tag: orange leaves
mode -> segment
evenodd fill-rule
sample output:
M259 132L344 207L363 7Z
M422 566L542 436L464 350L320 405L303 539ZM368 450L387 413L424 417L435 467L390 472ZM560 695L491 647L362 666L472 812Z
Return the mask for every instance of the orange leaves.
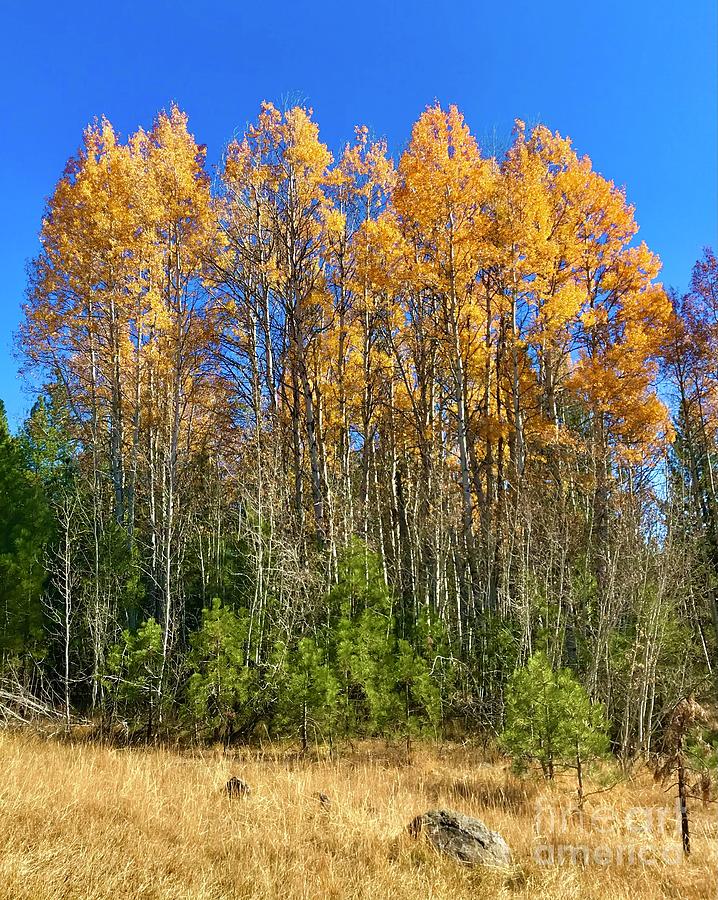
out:
M577 157L568 141L540 126L527 135L523 123L518 122L515 141L502 166L501 199L497 206L498 280L519 313L531 353L535 354L547 410L552 408L560 391L581 401L594 416L608 416L611 412L616 447L651 443L665 435L666 411L655 398L655 365L671 314L663 289L654 283L661 263L644 245L630 246L637 231L633 209L627 202L624 192L592 170L590 159Z
M105 119L87 130L80 154L70 162L48 207L25 330L28 355L62 366L85 404L113 405L122 424L136 403L152 424L168 421L169 398L191 418L191 401L216 411L216 398L232 394L239 420L253 403L257 422L283 404L307 422L305 440L317 470L353 433L380 441L387 427L401 432L400 442L424 452L440 435L447 459L460 458L467 486L469 466L481 469L510 459L511 478L523 472L526 455L548 453L547 446L575 449L586 436L585 422L601 423L611 432L607 443L626 458L656 446L666 433L666 411L655 395L656 360L663 351L673 314L657 279L660 261L645 245L633 243L638 227L624 193L575 153L569 141L541 125L529 131L518 121L512 145L501 160L484 156L457 107L430 106L418 119L396 169L383 140L373 140L363 125L335 163L308 108L280 110L265 102L254 124L226 149L217 196L212 196L203 147L199 146L177 107L159 115L152 128L122 142ZM718 347L718 306L707 260L699 294L716 315L693 330L695 346Z
M448 265L448 254L455 251L457 263L467 278L477 268L481 240L488 224L483 210L492 190L493 173L491 164L482 158L477 145L456 106L445 112L437 105L426 110L413 128L411 141L399 164L399 181L393 196L394 207L407 232L413 235L423 253L432 258L439 267Z
M352 195L363 200L366 216L376 211L385 203L396 182L396 174L392 160L388 158L386 142L382 140L370 142L366 126L357 126L355 130L356 136L355 144L346 146L339 164L333 172L334 183L344 187L349 199Z
M311 119L311 112L299 107L293 107L285 113L285 121L279 132L286 149L285 158L290 167L296 172L298 177L317 184L323 183L326 177L326 172L333 160L332 155L324 144L319 141L319 128Z
M624 461L635 462L643 460L661 448L663 442L671 436L670 416L667 408L651 388L656 369L635 364L623 366L627 358L618 349L600 359L583 358L577 365L569 381L570 388L585 401L595 415L602 417L608 438Z
M217 225L203 150L188 131L186 116L175 107L159 115L149 133L141 129L122 142L105 119L87 129L79 155L72 159L49 202L41 233L42 251L35 264L23 335L26 352L40 360L52 359L51 378L61 377L70 391L81 421L100 423L112 430L115 472L122 468L117 456L129 451L131 439L128 422L142 420L166 427L171 415L168 398L173 394L176 408L202 389L196 373L201 369L209 345L200 282L203 266L215 240Z

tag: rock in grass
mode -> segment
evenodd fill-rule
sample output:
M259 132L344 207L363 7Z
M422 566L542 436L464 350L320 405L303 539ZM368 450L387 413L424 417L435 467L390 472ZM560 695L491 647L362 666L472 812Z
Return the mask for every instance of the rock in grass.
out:
M505 867L511 864L511 855L507 844L501 835L489 829L480 820L448 810L430 810L412 820L408 827L409 833L416 838L422 835L438 850L466 864L499 867Z
M247 796L251 791L250 787L242 780L235 776L233 776L227 781L225 788L227 795L231 799Z

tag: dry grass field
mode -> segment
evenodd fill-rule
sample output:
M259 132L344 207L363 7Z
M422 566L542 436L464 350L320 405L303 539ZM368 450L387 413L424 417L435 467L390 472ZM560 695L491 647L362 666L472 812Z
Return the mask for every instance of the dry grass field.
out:
M0 731L0 899L119 898L212 898L403 898L441 900L468 898L527 898L644 900L718 898L718 808L693 804L693 855L684 863L678 853L671 797L644 772L588 800L583 821L570 814L573 798L570 779L551 786L534 778L516 778L503 763L483 763L479 752L459 747L417 749L411 766L379 744L362 746L336 760L302 758L288 752L223 754L219 751L128 750L46 740ZM415 814L443 805L477 817L503 834L513 850L515 865L509 872L470 868L437 855L427 844L412 841L404 827ZM222 794L226 779L236 773L253 787L249 798L230 801ZM313 794L321 791L332 799L326 810Z

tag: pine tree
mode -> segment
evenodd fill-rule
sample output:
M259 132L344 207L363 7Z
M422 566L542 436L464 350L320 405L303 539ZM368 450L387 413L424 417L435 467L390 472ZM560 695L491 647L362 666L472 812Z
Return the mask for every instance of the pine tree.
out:
M41 480L23 442L10 434L4 406L0 400L0 649L4 654L27 651L41 642L43 637L41 597L46 578L44 553L52 531L51 516Z
M546 777L553 779L556 765L576 766L579 804L583 803L583 766L588 759L606 754L608 748L607 725L602 707L592 703L585 690L568 669L554 669L545 653L539 652L531 657L525 667L517 670L509 681L506 700L506 725L500 741L508 753L518 760L534 760L539 762Z
M334 733L338 716L337 703L339 685L325 654L311 637L304 637L299 641L295 650L284 655L285 667L279 685L277 707L277 725L286 733L299 733L302 750L307 751L311 733L315 738L332 746Z
M246 734L259 717L261 708L258 673L248 660L249 621L245 611L237 613L215 597L210 607L203 609L201 626L191 637L191 650L188 661L191 672L187 688L188 711L198 733L229 745L236 734Z
M160 719L160 704L163 698L160 692L160 680L162 676L162 627L152 617L141 624L136 632L123 631L120 641L109 650L104 684L111 698L110 711L124 718L131 731L142 730L147 740L153 739Z

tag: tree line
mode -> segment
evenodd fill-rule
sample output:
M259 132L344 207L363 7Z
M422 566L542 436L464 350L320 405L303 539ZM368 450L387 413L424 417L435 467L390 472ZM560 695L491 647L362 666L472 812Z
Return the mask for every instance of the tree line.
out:
M718 638L718 496L714 479L718 384L718 262L706 249L685 296L668 291L657 281L661 261L643 242L627 196L557 133L518 122L504 154L484 154L456 107L431 106L420 116L397 163L364 126L335 160L308 109L265 105L243 136L230 142L215 172L176 106L123 141L106 119L89 127L47 204L17 343L25 371L42 385L42 396L18 436L0 426L2 665L28 692L46 692L67 717L79 712L151 737L177 728L205 737L246 740L261 731L322 740L363 733L477 730L489 735L504 729L508 680L535 654L573 672L593 702L603 704L616 753L651 753L677 703L686 696L715 697Z

